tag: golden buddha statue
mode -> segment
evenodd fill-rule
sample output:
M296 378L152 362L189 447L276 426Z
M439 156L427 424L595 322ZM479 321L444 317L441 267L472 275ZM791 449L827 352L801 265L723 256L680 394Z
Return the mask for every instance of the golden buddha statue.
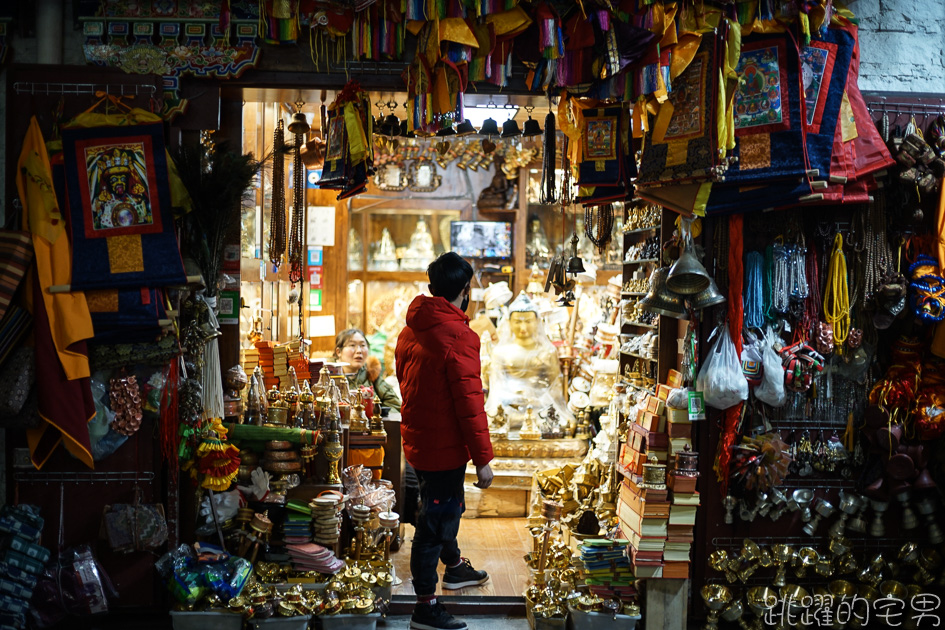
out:
M487 415L495 416L500 405L504 408L510 432L521 428L528 406L532 406L536 413L545 413L550 406L562 422L570 423L574 419L562 396L561 373L556 349L545 335L537 307L523 291L510 305L508 316L500 322L498 333L499 340L492 352L487 380L489 389L486 405Z

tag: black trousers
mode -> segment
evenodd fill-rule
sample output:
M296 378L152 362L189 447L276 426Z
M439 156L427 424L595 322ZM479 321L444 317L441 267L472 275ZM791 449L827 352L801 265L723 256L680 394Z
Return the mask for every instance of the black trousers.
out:
M461 517L465 509L464 494L465 465L457 469L444 471L416 471L419 482L420 505L411 552L410 565L415 593L420 597L433 595L436 591L438 562L442 560L446 566L457 564L461 560L460 550L456 539L459 529Z

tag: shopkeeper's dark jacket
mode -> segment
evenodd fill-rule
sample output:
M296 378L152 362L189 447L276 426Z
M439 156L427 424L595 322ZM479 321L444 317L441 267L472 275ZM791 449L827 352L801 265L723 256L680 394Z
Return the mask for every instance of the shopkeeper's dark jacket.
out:
M401 401L398 397L395 391L379 374L372 380L368 370L366 366L362 366L359 370L353 377L349 379L349 385L359 387L363 385L371 386L379 398L382 406L400 410L401 406Z
M478 466L487 465L493 458L481 382L480 341L475 332L469 328L467 315L444 298L420 296L414 299L407 312L405 329L400 333L395 353L396 369L402 396L402 437L406 459L415 468L422 471L437 471L452 470L463 466L471 459Z

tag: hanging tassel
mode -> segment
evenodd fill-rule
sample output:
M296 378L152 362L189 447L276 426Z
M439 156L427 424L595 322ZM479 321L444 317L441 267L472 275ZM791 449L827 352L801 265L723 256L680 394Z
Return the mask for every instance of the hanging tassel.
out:
M556 188L556 142L555 115L550 110L545 119L541 187L540 204L552 204L557 203L558 195Z

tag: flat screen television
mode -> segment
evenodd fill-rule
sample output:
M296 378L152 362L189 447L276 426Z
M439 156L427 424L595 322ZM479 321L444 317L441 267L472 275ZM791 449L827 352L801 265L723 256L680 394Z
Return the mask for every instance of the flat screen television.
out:
M512 254L512 224L508 222L484 221L451 221L450 244L451 250L464 257L479 258L510 258Z

